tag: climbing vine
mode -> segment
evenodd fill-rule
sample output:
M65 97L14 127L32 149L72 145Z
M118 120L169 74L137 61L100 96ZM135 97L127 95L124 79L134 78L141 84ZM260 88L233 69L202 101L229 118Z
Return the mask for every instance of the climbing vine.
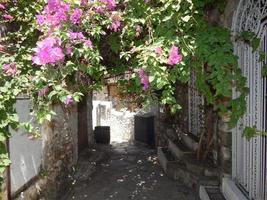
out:
M234 126L245 111L245 98L247 94L246 82L237 63L237 58L233 53L233 47L230 30L210 23L206 18L206 9L211 5L222 11L226 1L204 0L99 0L92 1L82 0L59 0L37 1L30 0L26 1L19 0L0 4L1 20L1 25L7 28L6 35L1 37L1 55L0 64L2 68L0 75L0 157L0 173L9 163L4 144L9 135L8 127L17 128L22 127L35 136L38 130L27 123L20 123L14 108L14 104L18 95L27 94L34 103L33 117L40 121L51 120L55 113L50 108L53 103L61 103L67 107L80 100L89 91L101 89L108 78L120 76L119 84L124 86L125 91L138 103L156 101L170 106L172 112L176 112L180 107L174 96L175 84L178 81L185 83L188 81L190 70L195 70L198 90L202 93L208 104L212 105L223 115L229 116L231 125ZM232 90L235 86L240 95L237 99L232 99Z

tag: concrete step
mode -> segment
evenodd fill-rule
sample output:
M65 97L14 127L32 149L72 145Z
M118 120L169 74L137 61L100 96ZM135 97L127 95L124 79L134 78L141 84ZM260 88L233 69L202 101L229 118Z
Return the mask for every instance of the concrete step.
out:
M173 155L182 163L185 165L187 170L195 174L199 175L203 176L202 175L210 177L214 176L218 176L218 174L217 170L213 164L209 162L201 163L198 162L196 157L196 153L190 150L187 146L183 144L183 141L179 140L181 141L174 142L170 140L168 140L168 148L172 154Z
M181 139L183 143L183 145L184 143L186 147L192 151L196 152L198 148L198 138L194 135L190 133L182 133L181 135Z
M167 176L175 180L178 180L186 186L197 190L197 192L201 184L202 185L219 185L219 181L217 177L206 177L205 178L204 173L196 173L190 170L188 170L186 165L182 162L175 158L171 151L166 148L159 147L158 150L158 160Z
M168 174L168 172L172 165L174 165L179 162L177 160L172 154L171 151L168 150L168 148L160 147L158 147L158 152L157 150L158 158L159 162L163 169L166 174Z
M178 160L182 160L185 156L194 153L181 142L183 141L180 141L174 142L169 139L168 142L168 148L172 153Z
M199 189L199 194L200 200L226 200L221 191L219 186L205 186L201 185Z
M203 176L209 177L218 176L218 170L214 164L209 161L203 162L203 163L198 161L196 157L196 156L195 152L194 154L188 154L184 156L183 161L184 162L187 169L193 173Z

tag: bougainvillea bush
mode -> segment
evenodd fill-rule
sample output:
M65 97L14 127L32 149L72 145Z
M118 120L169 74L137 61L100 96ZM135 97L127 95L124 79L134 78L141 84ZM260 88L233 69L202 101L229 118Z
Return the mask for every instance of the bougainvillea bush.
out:
M90 91L100 89L109 78L120 77L118 83L125 86L125 92L132 93L131 97L138 103L156 101L162 104L168 104L173 112L180 108L174 97L175 85L176 81L187 82L190 69L196 71L197 81L197 87L204 96L208 104L212 104L221 113L230 115L232 124L236 123L245 110L244 100L246 95L245 80L237 66L237 59L233 54L233 48L230 31L224 28L209 24L205 19L205 9L208 5L221 6L224 1L206 0L50 0L47 1L19 0L0 4L1 20L1 26L6 28L5 35L1 34L1 55L0 64L2 68L0 75L0 138L2 148L0 167L4 167L9 163L4 148L4 142L9 135L7 127L10 126L14 128L22 127L33 133L37 131L27 123L19 123L14 109L14 105L17 95L26 94L32 99L34 106L33 116L41 122L45 120L50 120L55 113L50 109L52 103L61 103L67 107L77 102ZM231 90L234 85L240 93L240 97L236 99L231 99ZM230 100L221 102L222 98Z

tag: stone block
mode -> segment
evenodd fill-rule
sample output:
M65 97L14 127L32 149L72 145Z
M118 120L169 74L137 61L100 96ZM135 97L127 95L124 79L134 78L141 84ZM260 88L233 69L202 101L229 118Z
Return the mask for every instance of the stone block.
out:
M204 176L211 177L218 176L218 170L214 168L206 168L204 171Z
M220 152L221 150L221 160L222 160L226 161L231 160L231 156L232 152L231 154L231 149L226 147L221 147Z
M186 161L186 166L187 170L191 172L192 173L196 174L200 176L204 175L205 168L203 166L196 162Z
M221 132L219 133L220 135L221 141L221 145L227 147L231 147L232 145L232 133L230 132Z
M187 134L182 134L182 140L185 145L192 151L197 151L198 147L198 143L195 138L192 137L194 136Z
M158 147L158 153L157 151L158 157L159 163L160 163L165 173L167 173L167 168L169 164L170 161L168 160L164 152L164 148L162 147Z
M175 180L177 180L183 184L188 187L193 188L198 190L198 188L201 184L204 185L219 185L219 181L218 181L217 177L207 177L203 176L204 167L199 167L198 163L194 165L194 170L188 170L188 166L178 161L170 159L166 155L167 148L158 147L158 158L161 165L164 171L167 175L169 177ZM201 171L201 173L197 172Z
M176 145L175 143L170 140L168 140L168 148L176 158L180 160L187 154L193 153L189 150L189 149L180 142Z
M170 128L167 128L166 130L166 134L168 138L168 139L172 140L176 140L177 138L177 136L174 129Z
M230 128L228 123L221 120L219 120L218 125L218 127L219 131L226 132L231 132L231 128Z

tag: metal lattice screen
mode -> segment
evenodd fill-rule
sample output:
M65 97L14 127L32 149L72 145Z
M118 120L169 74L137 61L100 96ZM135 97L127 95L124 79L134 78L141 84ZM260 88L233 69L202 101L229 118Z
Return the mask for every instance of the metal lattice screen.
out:
M241 67L243 75L247 78L247 85L250 89L249 94L247 97L247 110L243 118L239 121L238 125L233 131L233 147L232 151L233 155L233 176L236 182L245 192L250 199L261 200L267 199L267 184L266 159L267 141L266 137L258 136L248 140L242 136L243 131L245 126L255 126L257 129L266 131L266 97L267 85L266 78L262 78L261 71L263 64L259 62L259 54L253 51L250 46L242 42L236 42L235 47L235 51L239 58L239 66ZM233 25L233 29L236 34L246 31L254 32L261 40L261 49L267 52L267 0L241 0L238 7ZM234 90L234 96L237 97L238 95Z
M188 90L188 114L189 118L188 123L189 127L188 128L189 132L197 136L199 134L203 131L204 127L204 97L197 91L196 86L196 75L194 71L192 69L190 72L190 76Z

